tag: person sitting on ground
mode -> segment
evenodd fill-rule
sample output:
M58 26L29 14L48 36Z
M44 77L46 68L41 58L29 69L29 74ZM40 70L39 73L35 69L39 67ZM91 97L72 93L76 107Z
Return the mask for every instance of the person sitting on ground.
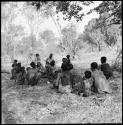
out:
M21 69L21 63L19 63L18 62L17 67L18 73Z
M109 79L112 75L113 77L113 75L110 65L107 63L105 62L107 61L106 57L101 57L101 62L100 69L104 74L106 78L107 79Z
M50 65L51 61L52 63L53 57L53 55L52 52L46 60L46 66L49 65Z
M27 71L26 78L27 83L25 84L32 85L36 85L37 83L36 75L37 71L36 66L34 62L31 62L30 64L31 68Z
M36 68L38 72L44 72L45 70L42 64L40 63L42 62L38 62Z
M94 91L98 93L110 93L109 83L108 82L102 71L98 70L98 64L96 62L92 62L94 63L91 63L91 66L92 76L94 80L93 92Z
M20 72L20 71L22 67L21 68L21 63L17 63L16 72L16 77L15 81L17 81L17 77Z
M26 72L27 72L32 68L28 67L26 68Z
M26 74L25 67L21 67L17 75L17 82L19 85L23 85L25 81Z
M32 67L27 67L26 70L25 82L24 82L27 86L28 83L28 79L27 81L28 75L28 73L31 68Z
M69 68L69 70L73 69L73 66L70 60L70 55L65 56L67 57L67 61Z
M70 73L70 69L68 64L68 60L65 58L63 58L62 61L61 69L61 73L58 73L57 78L55 84L53 84L53 88L57 89L58 91L60 82L62 85L61 81L61 78L66 77L68 85L70 85L71 89L72 87L71 86Z
M55 65L55 61L53 59L53 55L52 52L46 60L46 66L45 64L46 72L49 79L51 75L52 76L54 69Z
M80 93L83 93L83 96L86 97L90 96L92 92L93 80L92 75L90 71L85 71L84 76L82 79L81 87L79 91L78 90L78 95L80 95Z
M17 60L14 60L13 64L12 65L12 71L11 69L12 77L9 79L16 79L16 74L17 64Z
M66 57L67 61L67 65L70 73L70 76L71 86L73 90L73 86L75 85L73 78L74 79L72 70L73 68L73 66L70 60L70 55L67 55ZM62 78L62 80L63 80L63 79Z
M43 75L45 74L45 69L41 63L39 62L38 61L36 68L37 72L36 75L36 79L39 80L42 76Z
M40 55L37 53L35 56L35 61L34 61L37 66L38 61L39 62L41 62Z
M70 62L70 55L67 55L66 57L68 61L69 64Z

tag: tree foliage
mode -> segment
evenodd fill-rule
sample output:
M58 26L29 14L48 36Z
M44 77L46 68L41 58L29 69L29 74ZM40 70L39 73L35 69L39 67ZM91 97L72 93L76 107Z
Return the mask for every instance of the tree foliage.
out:
M52 5L56 7L56 13L62 12L65 17L63 19L67 20L65 19L71 20L73 16L77 21L81 21L84 15L84 13L82 11L83 9L81 5L85 5L87 6L91 4L92 3L94 2L92 1L34 1L32 2L28 2L28 6L29 5L35 6L37 10L41 10L39 9L41 8L45 5L48 5L50 8ZM81 14L80 12L81 10Z
M65 51L73 56L74 59L75 57L75 56L78 51L79 50L83 47L81 43L80 45L81 42L80 39L78 39L76 28L77 27L73 24L71 24L66 27L62 29L62 41L63 39L62 43L60 43L61 46Z
M103 1L100 5L96 7L87 14L89 14L91 12L95 11L100 14L99 23L96 28L99 28L105 26L105 25L108 26L115 24L122 24L122 1ZM107 16L103 16L106 12L107 14Z

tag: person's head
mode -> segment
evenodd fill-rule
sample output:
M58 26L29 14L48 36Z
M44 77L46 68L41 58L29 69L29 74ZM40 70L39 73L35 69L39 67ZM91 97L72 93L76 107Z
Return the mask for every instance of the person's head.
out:
M87 79L91 78L91 72L89 71L85 71L84 74L85 74L85 78L87 78Z
M30 65L32 68L35 68L36 66L34 62L31 62Z
M37 62L37 67L40 67L41 65L41 63L39 62Z
M14 63L17 63L17 60L14 60Z
M21 71L24 72L25 71L25 67L23 67L25 66L21 67Z
M62 62L65 63L67 63L67 59L66 58L62 58Z
M93 71L97 69L98 69L98 64L96 62L92 62L91 65L91 70Z
M31 68L29 67L27 67L26 70L27 71Z
M51 61L50 65L53 66L55 66L55 61L53 61L55 60Z
M50 60L53 56L53 55L52 52L49 56Z
M39 54L37 52L36 57L39 57Z
M65 56L69 59L70 59L70 55Z
M18 63L18 67L21 67L21 63Z
M105 64L107 60L106 57L101 57L101 61L102 65L104 62Z

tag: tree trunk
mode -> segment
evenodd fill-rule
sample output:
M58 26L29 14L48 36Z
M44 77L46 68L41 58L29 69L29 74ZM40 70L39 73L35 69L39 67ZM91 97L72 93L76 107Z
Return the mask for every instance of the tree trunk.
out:
M62 40L61 29L59 25L55 20L52 14L50 14L50 16L56 26L58 32L60 37L61 42L62 44Z
M98 43L98 47L99 53L101 50L101 46L99 41Z

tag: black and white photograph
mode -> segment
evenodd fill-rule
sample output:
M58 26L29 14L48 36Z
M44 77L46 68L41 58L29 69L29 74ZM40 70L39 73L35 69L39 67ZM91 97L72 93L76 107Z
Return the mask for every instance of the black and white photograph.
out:
M108 124L106 123L115 124L122 124L122 1L1 1L1 119L2 117L1 124Z

